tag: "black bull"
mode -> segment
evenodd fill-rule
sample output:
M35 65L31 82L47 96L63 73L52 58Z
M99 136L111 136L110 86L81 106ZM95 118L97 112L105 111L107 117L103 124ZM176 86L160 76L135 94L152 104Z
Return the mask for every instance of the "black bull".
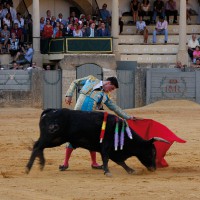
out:
M125 132L124 136L124 146L122 150L119 149L115 152L114 145L114 138L116 122L116 116L108 113L106 128L104 138L102 143L100 143L100 136L102 124L104 116L104 112L92 112L78 111L66 109L48 109L43 111L41 115L39 124L40 128L40 135L39 140L35 142L31 156L27 166L27 174L30 170L36 157L38 157L40 162L40 168L43 169L45 162L43 151L46 148L50 148L58 146L64 143L69 142L76 148L81 147L87 149L91 151L95 151L100 153L102 158L103 164L104 173L109 176L110 174L108 167L108 163L109 159L121 166L130 174L135 171L126 165L125 160L132 156L136 156L140 161L148 170L153 171L156 169L156 151L155 147L153 143L156 141L168 142L161 138L153 138L149 140L144 140L137 134L131 129L133 139L129 138ZM122 126L122 121L120 118L119 123L119 131Z

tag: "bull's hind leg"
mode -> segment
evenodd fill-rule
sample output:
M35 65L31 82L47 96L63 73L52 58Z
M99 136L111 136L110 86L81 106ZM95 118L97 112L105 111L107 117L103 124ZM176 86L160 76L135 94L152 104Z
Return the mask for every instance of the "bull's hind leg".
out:
M126 165L126 163L122 161L123 162L116 162L116 163L124 168L128 174L134 174L135 172L135 170Z

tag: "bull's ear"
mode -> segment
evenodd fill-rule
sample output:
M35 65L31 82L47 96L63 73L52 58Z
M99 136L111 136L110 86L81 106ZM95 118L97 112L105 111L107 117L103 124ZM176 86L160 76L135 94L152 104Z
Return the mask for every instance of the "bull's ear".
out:
M153 143L157 141L164 142L168 144L172 144L170 142L162 138L158 137L154 137L149 140L152 144Z

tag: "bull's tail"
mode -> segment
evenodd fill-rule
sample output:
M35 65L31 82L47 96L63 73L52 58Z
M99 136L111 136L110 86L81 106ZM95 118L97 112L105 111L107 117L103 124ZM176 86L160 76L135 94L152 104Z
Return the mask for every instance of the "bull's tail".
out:
M40 148L39 141L38 139L37 143L36 141L33 147L33 150L30 158L29 161L26 166L26 173L28 174L30 171L37 156L39 159L40 169L43 170L45 163L44 155L43 152L43 148Z

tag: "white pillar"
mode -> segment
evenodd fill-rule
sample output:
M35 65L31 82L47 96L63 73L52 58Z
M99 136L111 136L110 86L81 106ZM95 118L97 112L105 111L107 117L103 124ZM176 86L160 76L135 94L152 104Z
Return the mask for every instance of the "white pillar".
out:
M119 29L119 12L118 10L119 4L118 0L112 0L112 24L111 29L112 29L111 33L112 31L113 43L113 50L115 54L118 52L118 45Z
M32 3L33 1L32 11L33 15L32 13L33 25L33 43L34 55L33 59L35 63L36 60L38 66L42 66L42 55L40 53L40 5L39 0L33 0Z
M186 37L187 33L186 16L186 1L182 0L180 2L180 10L179 27L179 47L177 56L177 60L181 61L183 63L181 64L186 64L187 66L188 62L188 56L186 42L187 38Z

